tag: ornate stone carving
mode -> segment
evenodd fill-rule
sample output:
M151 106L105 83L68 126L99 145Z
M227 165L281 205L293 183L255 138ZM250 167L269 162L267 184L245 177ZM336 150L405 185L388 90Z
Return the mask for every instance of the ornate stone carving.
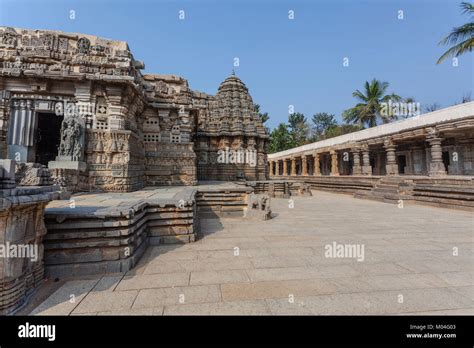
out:
M84 37L81 37L77 42L77 49L78 53L85 54L89 53L90 47L91 45L90 40Z
M51 178L51 174L46 166L42 165L38 163L16 163L15 176L17 185L22 186L39 186L52 185L53 183Z
M66 116L62 122L61 131L61 140L59 149L58 160L65 160L78 161L82 160L83 155L83 151L84 129L84 124L80 117L74 116Z
M19 36L16 31L13 28L7 27L0 34L0 41L1 47L11 48L15 48L17 46L18 36Z

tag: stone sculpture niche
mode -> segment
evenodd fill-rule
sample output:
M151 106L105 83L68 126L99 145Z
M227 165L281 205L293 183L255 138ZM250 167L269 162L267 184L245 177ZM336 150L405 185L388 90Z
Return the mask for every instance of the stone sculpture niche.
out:
M81 161L83 159L84 137L84 129L83 124L77 116L69 116L64 119L62 123L61 130L61 141L58 155L57 160Z
M48 167L51 169L70 169L84 171L87 165L83 162L84 156L85 124L81 117L76 115L69 115L64 118L61 127L60 144L58 154L55 161L48 162Z
M253 193L248 196L248 203L247 210L245 216L252 218L256 217L262 220L267 220L271 219L270 197L266 194L259 194L257 195Z

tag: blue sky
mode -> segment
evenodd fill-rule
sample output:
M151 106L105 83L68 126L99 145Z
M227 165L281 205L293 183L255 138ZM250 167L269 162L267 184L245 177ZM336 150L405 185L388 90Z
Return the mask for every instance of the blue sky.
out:
M241 61L235 72L247 85L253 98L271 117L267 125L272 128L288 119L288 105L294 105L295 111L304 113L310 119L315 112L332 112L340 119L341 112L355 104L351 93L373 77L390 82L390 90L400 95L413 97L424 106L436 102L444 107L451 105L473 90L473 54L461 56L458 67L452 67L451 60L436 66L436 61L445 49L437 45L438 41L455 26L466 23L470 17L460 14L459 1L449 0L315 0L270 1L266 0L136 1L85 0L81 1L57 0L28 1L20 0L0 0L0 25L38 29L50 29L85 33L128 42L135 58L145 62L147 73L172 73L187 78L192 89L215 94L220 83L231 73L235 56ZM179 10L185 10L185 20L179 20ZM289 10L294 10L294 20L287 19ZM349 67L343 67L343 57L349 58ZM403 11L404 20L397 19L399 9ZM76 19L70 20L70 9L75 11Z

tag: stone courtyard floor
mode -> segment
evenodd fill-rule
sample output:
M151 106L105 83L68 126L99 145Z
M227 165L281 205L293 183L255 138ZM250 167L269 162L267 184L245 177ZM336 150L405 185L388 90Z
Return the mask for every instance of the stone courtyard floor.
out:
M313 191L313 197L294 197L294 207L290 209L288 199L272 199L273 220L267 221L251 221L241 218L201 219L201 238L195 243L180 245L168 245L148 248L136 268L126 273L64 281L50 286L52 294L44 295L45 300L32 310L31 314L80 315L88 314L174 315L236 314L249 315L274 314L474 314L473 213L411 204L399 209L397 205L357 199L344 195ZM359 262L356 258L331 258L325 256L325 245L340 244L357 244L364 247L364 260Z

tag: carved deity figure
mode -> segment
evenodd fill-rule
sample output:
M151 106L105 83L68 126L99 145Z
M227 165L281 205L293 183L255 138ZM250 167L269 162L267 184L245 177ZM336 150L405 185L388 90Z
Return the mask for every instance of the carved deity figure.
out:
M62 123L61 132L61 141L59 151L59 157L69 157L70 160L77 161L81 160L82 150L82 145L83 127L78 119L73 116L71 116L64 119Z

